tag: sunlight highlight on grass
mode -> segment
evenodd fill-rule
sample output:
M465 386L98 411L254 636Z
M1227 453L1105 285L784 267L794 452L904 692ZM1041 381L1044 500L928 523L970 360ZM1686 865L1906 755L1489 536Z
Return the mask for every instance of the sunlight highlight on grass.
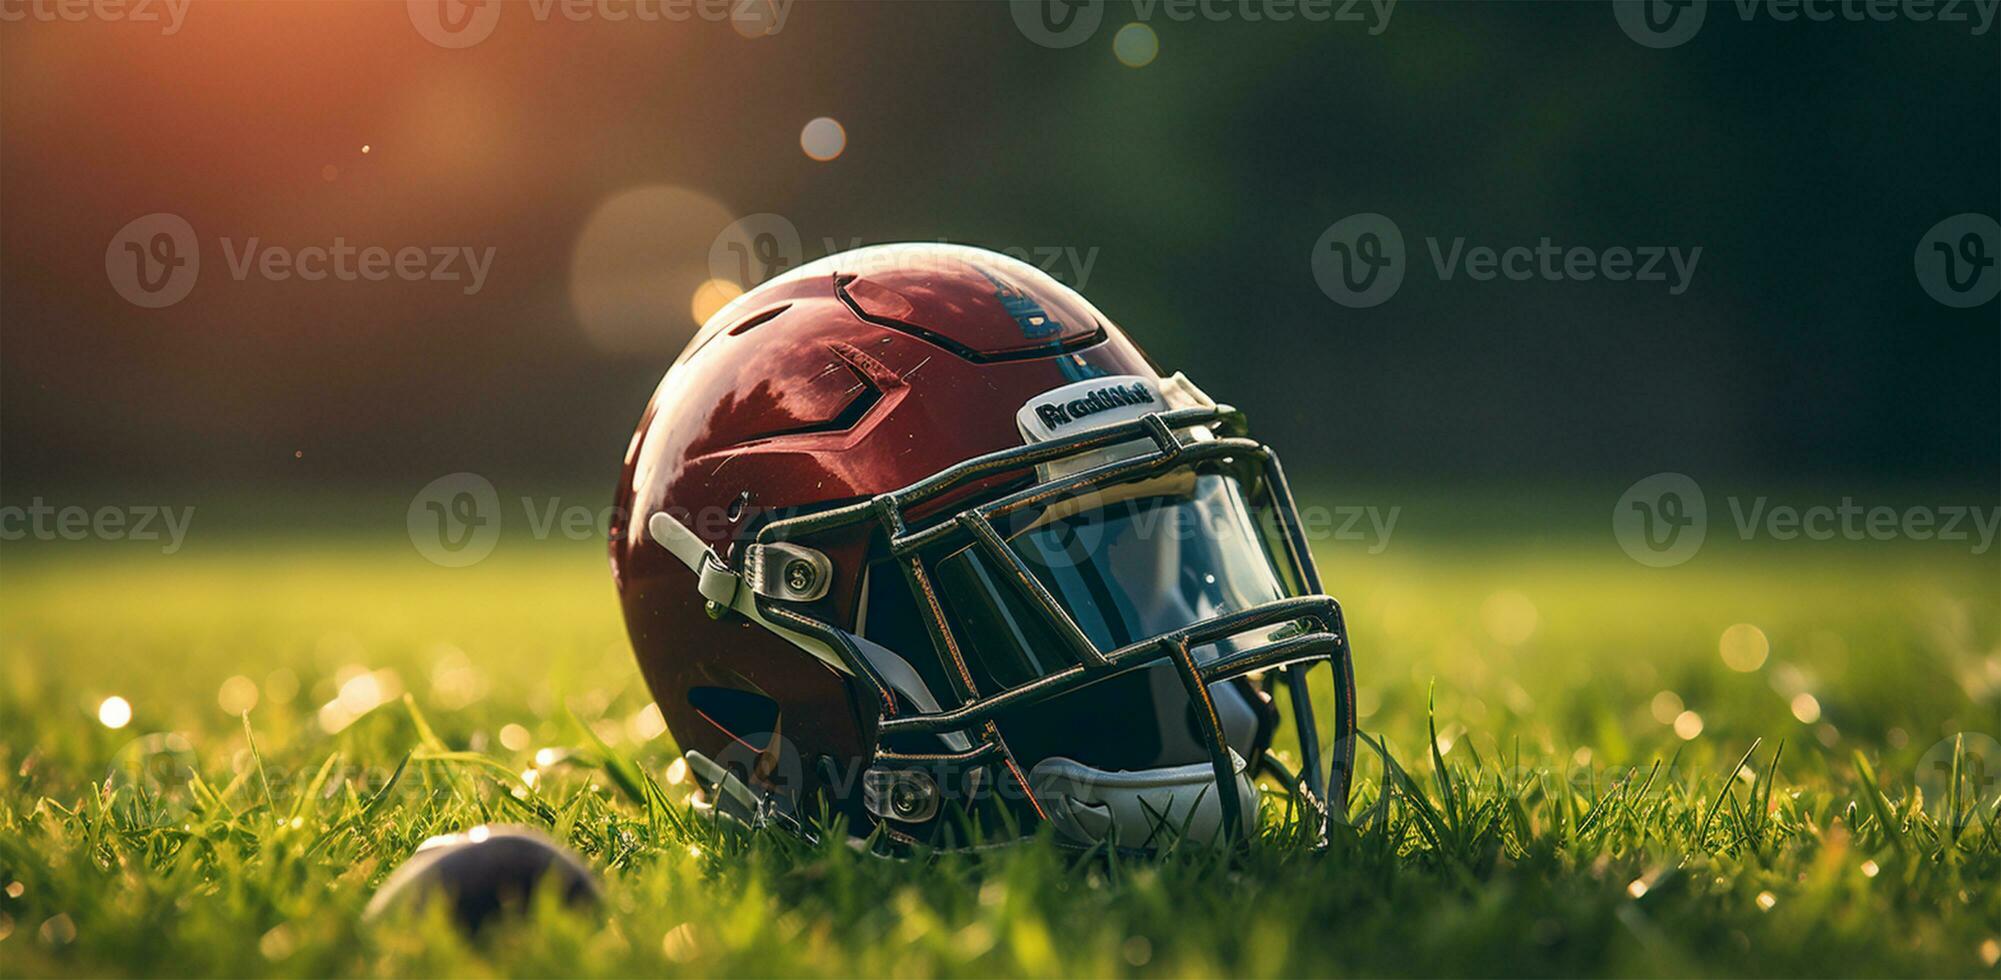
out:
M1185 850L1158 862L1061 851L1046 839L988 854L900 862L733 828L691 804L692 784L634 667L595 544L503 551L472 569L437 568L396 539L153 560L87 557L9 566L0 606L0 952L8 975L142 972L163 961L188 974L1017 976L1057 973L1267 976L1512 971L1543 974L1888 973L1962 975L1990 968L2001 907L2000 802L1966 778L1954 794L1924 759L1965 776L1972 733L2001 731L1985 672L2001 637L1988 566L1931 560L1735 561L1660 571L1586 551L1547 559L1400 547L1377 558L1332 553L1322 567L1348 610L1367 736L1351 806L1325 854L1303 850L1283 787L1263 785L1264 835L1234 856ZM574 847L607 878L607 917L561 915L480 946L433 922L372 929L358 915L377 885L427 837L495 821L532 824ZM1369 942L1327 942L1331 925Z

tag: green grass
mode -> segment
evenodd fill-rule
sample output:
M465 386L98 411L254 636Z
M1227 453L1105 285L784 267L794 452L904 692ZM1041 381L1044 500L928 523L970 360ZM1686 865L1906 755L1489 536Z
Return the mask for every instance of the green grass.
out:
M11 550L0 586L0 974L51 974L1191 975L1536 974L1992 975L2001 940L2001 852L1992 782L1953 798L1919 761L1943 738L1966 731L1968 782L2001 764L1971 733L2001 734L2001 597L1994 560L1913 548L1712 548L1686 567L1645 570L1596 539L1487 550L1403 541L1383 554L1331 549L1322 568L1349 610L1367 730L1394 753L1391 773L1367 750L1351 818L1321 855L1288 844L1281 796L1267 797L1267 834L1239 855L1189 851L1146 862L1065 853L1044 839L983 856L897 861L714 827L689 812L688 786L668 783L669 738L655 736L595 544L506 544L486 563L460 571L429 566L400 537L198 543L170 558L125 545ZM437 921L375 929L358 918L373 889L424 837L490 819L550 826L605 873L610 903L604 919L561 917L471 949ZM1757 626L1770 654L1748 672L1726 667L1718 641L1738 623ZM113 694L132 704L129 726L100 725L99 705Z

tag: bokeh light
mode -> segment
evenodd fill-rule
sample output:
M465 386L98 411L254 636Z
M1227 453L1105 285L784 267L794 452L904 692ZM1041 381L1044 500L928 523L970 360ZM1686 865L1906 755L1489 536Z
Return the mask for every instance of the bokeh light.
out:
M628 723L628 732L633 742L646 742L665 734L667 727L664 717L657 704L650 702L631 717Z
M710 278L697 287L691 300L690 311L695 323L704 324L718 311L742 293L743 289L736 283L726 280Z
M1704 728L1704 722L1701 716L1693 710L1685 710L1674 720L1673 729L1678 737L1686 741L1694 739L1700 735Z
M1757 670L1765 663L1770 651L1769 641L1762 630L1752 624L1740 623L1731 626L1724 631L1719 641L1719 652L1724 663L1732 670L1748 673Z
M602 351L623 353L678 354L693 336L699 322L692 300L710 279L708 258L713 241L737 219L724 205L706 194L676 186L651 185L625 190L605 200L590 216L572 251L569 288L572 308L588 339Z
M1664 725L1673 724L1685 709L1685 705L1682 699L1676 692L1669 690L1662 690L1654 696L1650 704L1650 711L1655 720Z
M1132 22L1121 27L1114 35L1112 44L1115 57L1127 67L1136 68L1145 67L1154 61L1159 51L1159 41L1157 33L1148 25L1140 22Z
M259 690L255 681L245 675L233 675L225 680L219 687L217 698L219 706L223 712L232 715L241 715L253 709L259 701Z
M1822 709L1818 700L1810 693L1801 692L1792 698L1790 705L1791 711L1794 717L1803 724L1813 724L1821 719Z
M498 738L502 746L508 750L517 752L526 750L531 744L531 734L528 729L517 723L508 723L499 730Z
M98 707L97 716L101 724L111 729L122 729L132 720L132 708L128 701L122 697L114 695L104 699Z
M809 121L801 131L800 144L806 155L817 161L826 162L836 159L844 152L847 139L844 126L832 117L818 117Z
M288 704L297 696L300 686L298 675L291 668L281 667L270 672L265 679L264 688L265 697L273 704Z
M1505 646L1518 646L1527 640L1535 631L1539 623L1539 613L1533 602L1520 591L1504 590L1490 595L1482 604L1480 614L1482 624L1492 639Z

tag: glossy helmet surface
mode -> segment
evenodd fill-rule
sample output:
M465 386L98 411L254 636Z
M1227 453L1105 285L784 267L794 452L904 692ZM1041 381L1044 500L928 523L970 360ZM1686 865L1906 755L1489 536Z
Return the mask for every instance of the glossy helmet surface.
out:
M1344 809L1354 750L1353 675L1339 605L1323 594L1276 458L1246 434L1240 414L1211 400L1182 375L1164 376L1118 327L1074 291L1027 264L980 248L926 244L867 247L826 257L751 289L707 321L656 390L626 455L610 542L612 570L643 674L708 803L736 816L815 834L834 815L855 835L945 847L1026 832L1046 820L1064 841L1145 849L1179 837L1240 837L1256 827L1259 775L1270 775L1324 823ZM1333 674L1333 730L1319 733L1305 677L1320 662ZM1289 714L1302 768L1288 773L1271 748Z

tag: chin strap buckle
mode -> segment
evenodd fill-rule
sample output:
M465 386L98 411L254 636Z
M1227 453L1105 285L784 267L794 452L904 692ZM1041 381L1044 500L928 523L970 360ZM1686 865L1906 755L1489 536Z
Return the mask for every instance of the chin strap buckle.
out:
M741 586L748 585L752 593L769 598L794 602L812 602L824 597L831 587L833 576L832 562L824 553L812 548L788 542L747 545L744 550L744 572L740 575L732 570L703 542L666 512L656 512L648 522L649 535L697 574L699 594L720 611L744 606L748 597L740 596Z
M740 583L740 578L712 554L704 554L697 570L699 592L712 606L727 609L733 606Z

